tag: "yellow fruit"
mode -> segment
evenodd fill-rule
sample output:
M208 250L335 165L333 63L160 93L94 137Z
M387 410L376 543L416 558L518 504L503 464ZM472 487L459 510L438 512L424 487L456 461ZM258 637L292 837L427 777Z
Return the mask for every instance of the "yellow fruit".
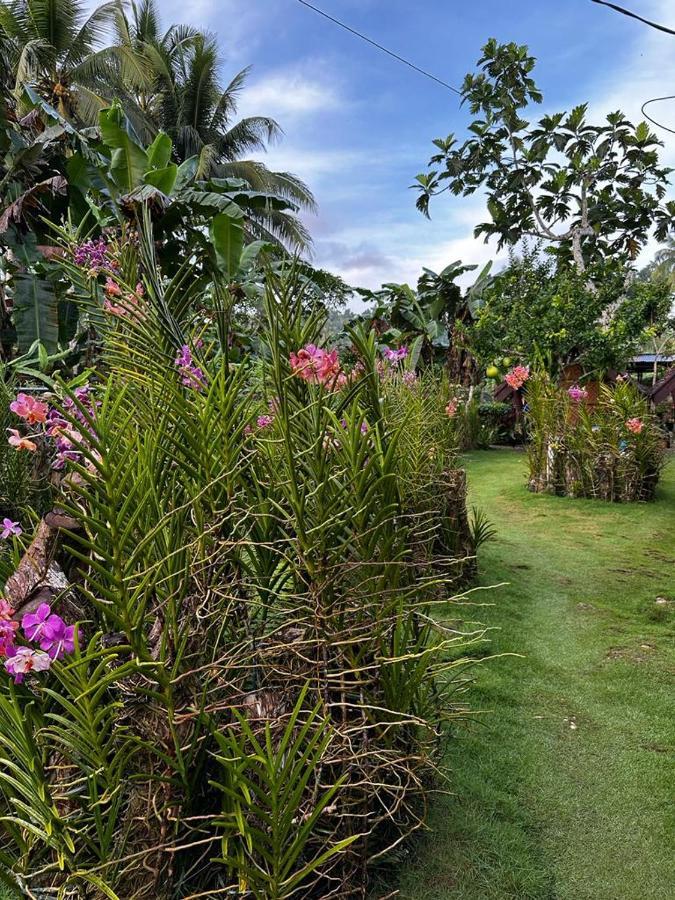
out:
M503 357L502 362L503 366L507 368L511 366L512 362L512 360L508 357Z
M494 379L499 377L499 371L495 364L487 367L486 371L486 375L490 378Z

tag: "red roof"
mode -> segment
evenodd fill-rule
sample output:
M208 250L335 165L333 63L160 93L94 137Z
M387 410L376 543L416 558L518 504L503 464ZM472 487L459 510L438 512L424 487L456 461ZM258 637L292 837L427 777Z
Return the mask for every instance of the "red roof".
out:
M675 399L675 366L668 371L664 377L651 388L649 395L652 402L656 404L666 401L670 398Z

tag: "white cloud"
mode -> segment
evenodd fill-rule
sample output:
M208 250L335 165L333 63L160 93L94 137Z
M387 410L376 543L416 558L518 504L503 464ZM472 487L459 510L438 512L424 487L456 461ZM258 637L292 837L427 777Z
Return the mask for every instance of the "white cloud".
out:
M647 100L675 92L675 38L635 21L629 27L636 33L635 41L616 68L597 82L591 96L590 110L597 116L620 108L634 122L643 118L642 106ZM672 20L674 8L673 0L653 0L648 9L639 11L646 16L666 24L670 18L674 28L675 24ZM647 110L650 116L670 127L675 128L675 100L652 105ZM664 130L656 130L665 143L662 156L671 165L675 164L675 139Z
M409 197L404 210L392 209L385 215L374 216L369 222L362 219L339 229L334 228L318 238L316 245L316 263L338 273L349 283L355 286L375 289L385 282L409 283L414 286L424 267L439 271L456 260L468 265L474 264L479 268L462 276L459 283L465 286L472 284L481 268L491 259L497 269L506 258L506 252L497 250L495 242L487 244L473 237L473 226L486 217L483 201L478 198L445 200L445 205L439 204L433 219L429 222L411 208Z
M266 153L256 156L270 168L276 171L288 171L297 175L309 184L312 189L318 189L323 180L340 174L344 178L357 166L363 162L363 155L359 151L339 150L315 150L284 141L282 145L270 147Z
M336 80L327 73L320 62L305 61L301 66L269 73L257 80L253 76L243 92L239 111L242 115L257 114L269 115L279 120L281 124L322 113L327 113L343 107L344 101L340 94Z

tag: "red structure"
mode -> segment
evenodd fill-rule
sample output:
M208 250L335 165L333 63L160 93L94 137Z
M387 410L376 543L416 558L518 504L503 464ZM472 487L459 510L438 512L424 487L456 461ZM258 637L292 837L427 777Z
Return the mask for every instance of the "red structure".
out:
M650 400L654 405L664 403L670 400L671 404L675 404L675 367L672 367L661 380L656 383L649 391L649 396Z

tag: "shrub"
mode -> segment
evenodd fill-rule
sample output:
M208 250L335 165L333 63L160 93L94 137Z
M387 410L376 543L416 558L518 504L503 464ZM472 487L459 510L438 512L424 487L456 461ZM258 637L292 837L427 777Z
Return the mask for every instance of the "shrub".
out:
M482 634L446 630L439 620L461 571L452 505L464 504L463 494L441 491L446 480L459 480L443 408L430 383L411 387L379 377L373 334L351 332L359 367L336 388L339 360L316 347L325 316L304 313L303 287L295 279L268 279L259 366L229 363L226 342L186 314L178 284L147 266L143 299L102 326L104 339L101 371L86 393L61 386L54 401L58 440L70 436L55 525L42 522L32 548L33 559L60 524L63 546L57 557L70 581L54 589L47 575L28 591L18 572L5 584L5 597L22 619L38 589L52 593L49 610L80 626L71 651L17 683L0 673L0 791L4 813L0 860L22 888L68 897L171 898L211 892L263 898L362 896L369 866L422 824L446 723L464 715L465 655ZM425 452L412 453L417 438Z
M577 386L564 390L553 383L548 376L540 373L530 378L526 390L527 416L531 439L528 451L530 490L616 501L648 500L653 499L664 457L663 435L650 414L647 403L630 383L620 380L614 385L600 385L597 402L590 403L585 389Z

